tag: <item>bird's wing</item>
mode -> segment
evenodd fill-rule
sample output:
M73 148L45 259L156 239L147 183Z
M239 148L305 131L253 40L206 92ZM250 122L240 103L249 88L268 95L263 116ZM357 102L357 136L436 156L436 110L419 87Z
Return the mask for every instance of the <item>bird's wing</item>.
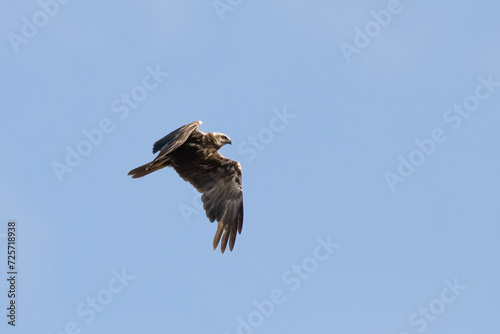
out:
M177 170L181 177L192 184L195 188L203 194L201 198L207 215L211 222L218 221L218 227L213 242L214 249L216 249L221 240L221 251L224 252L229 242L229 248L232 252L235 243L237 232L241 233L243 222L242 170L239 162L228 159L224 157L217 152L211 158L206 160L200 164L194 164L188 167L184 166L183 170Z
M202 123L201 121L195 121L179 128L170 133L153 144L153 154L160 151L159 156L164 156L173 151L183 144L188 138L195 130L197 131L199 127Z

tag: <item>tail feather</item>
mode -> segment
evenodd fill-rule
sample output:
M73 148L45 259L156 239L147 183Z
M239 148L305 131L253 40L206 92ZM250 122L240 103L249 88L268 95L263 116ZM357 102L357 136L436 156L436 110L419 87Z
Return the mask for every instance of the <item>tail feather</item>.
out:
M162 167L158 168L158 166L151 166L151 163L147 163L130 171L130 172L127 174L132 176L132 178L139 178L149 174L159 169L164 168Z
M170 164L170 159L163 158L159 159L158 160L158 157L151 162L143 165L132 170L128 173L128 175L132 175L132 178L139 178L166 167L171 165Z

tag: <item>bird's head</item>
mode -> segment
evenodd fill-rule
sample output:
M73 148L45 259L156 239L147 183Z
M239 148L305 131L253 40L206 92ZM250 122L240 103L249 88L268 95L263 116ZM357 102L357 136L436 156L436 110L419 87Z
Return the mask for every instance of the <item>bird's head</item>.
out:
M220 133L213 133L214 136L216 141L217 146L220 148L227 144L232 144L231 140L227 135Z

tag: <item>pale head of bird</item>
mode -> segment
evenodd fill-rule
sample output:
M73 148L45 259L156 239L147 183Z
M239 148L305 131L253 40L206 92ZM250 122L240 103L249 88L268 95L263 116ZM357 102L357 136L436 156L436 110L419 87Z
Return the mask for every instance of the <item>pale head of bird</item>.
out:
M227 135L220 133L213 133L216 143L216 145L220 148L227 144L232 144L231 140Z

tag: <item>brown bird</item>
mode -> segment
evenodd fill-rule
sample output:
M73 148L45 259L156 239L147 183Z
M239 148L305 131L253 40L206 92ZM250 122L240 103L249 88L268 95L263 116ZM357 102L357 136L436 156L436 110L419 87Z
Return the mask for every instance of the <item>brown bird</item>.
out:
M231 144L231 139L226 135L219 133L203 133L198 129L202 122L196 121L180 127L153 144L153 154L159 152L158 156L151 162L132 170L128 174L135 178L139 178L165 167L173 167L178 174L186 181L192 184L202 195L201 199L207 216L211 222L218 221L218 227L213 242L214 251L222 239L221 250L223 254L229 241L229 248L232 252L235 243L237 232L241 234L243 219L242 171L240 163L224 157L217 151L226 144Z

